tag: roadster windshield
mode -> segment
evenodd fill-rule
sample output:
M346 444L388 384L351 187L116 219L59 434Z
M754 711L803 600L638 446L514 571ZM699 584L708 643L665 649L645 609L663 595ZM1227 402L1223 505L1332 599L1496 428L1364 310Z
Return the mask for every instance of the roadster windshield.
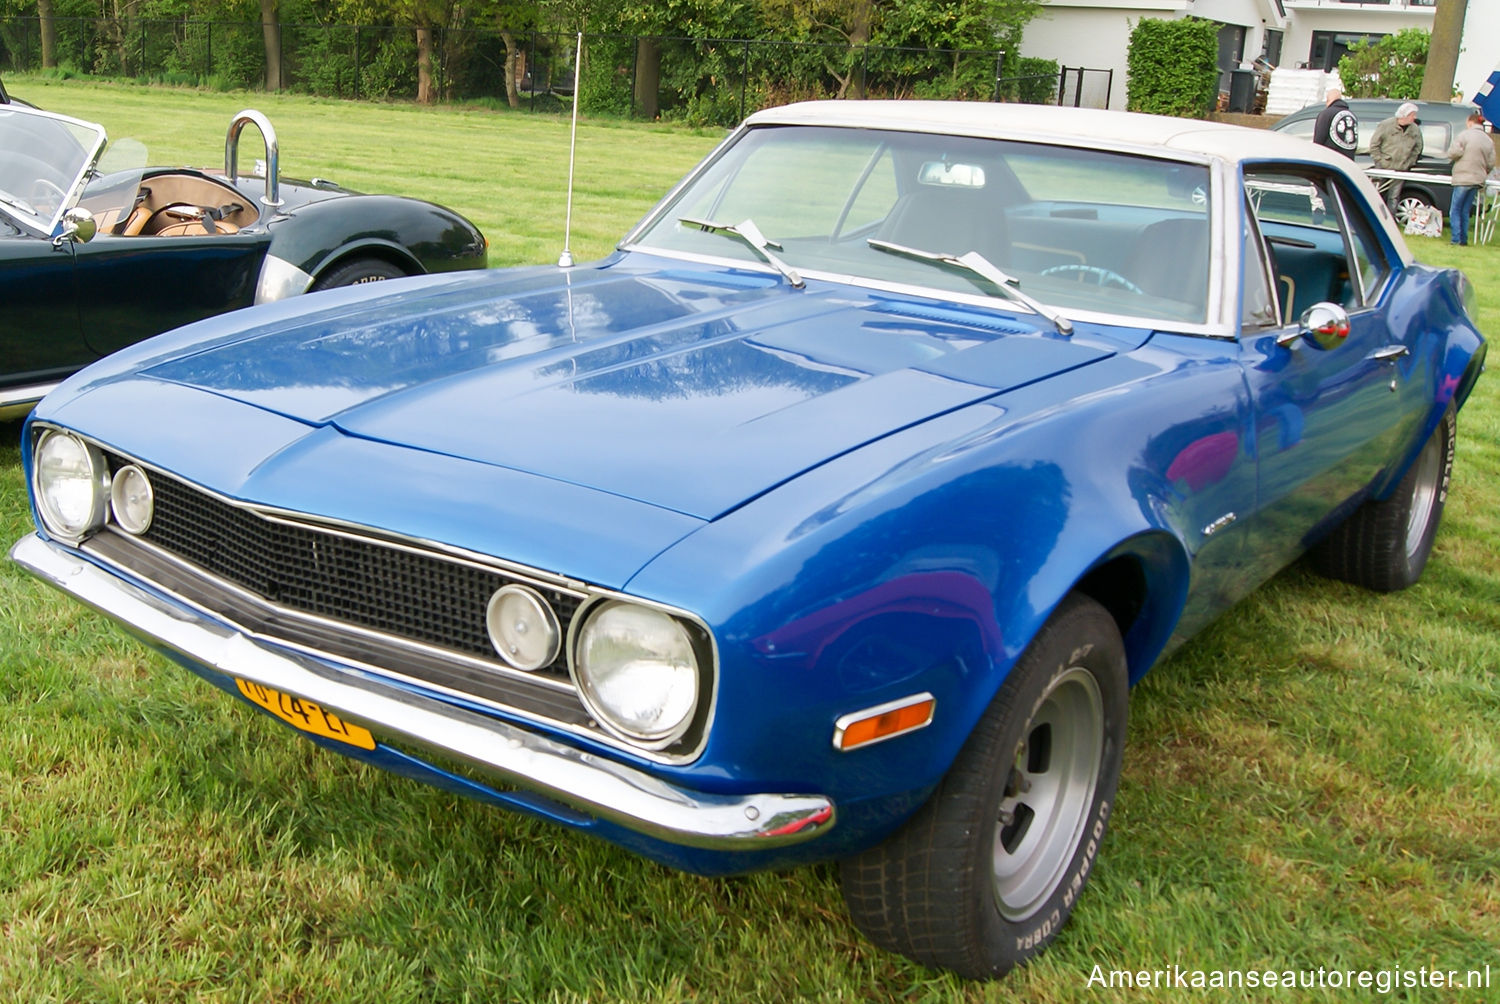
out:
M929 263L881 251L882 245L898 245L956 259L974 251L1003 272L1025 296L1053 308L1200 323L1207 321L1210 175L1205 166L1128 154L942 134L815 126L770 126L749 130L685 187L637 235L634 246L763 264L765 258L745 243L725 240L682 220L752 220L786 266L805 276L851 277L868 283L1004 299L993 283L972 270L933 268Z
M50 235L97 157L106 139L101 127L66 117L8 105L0 107L0 212L32 231Z

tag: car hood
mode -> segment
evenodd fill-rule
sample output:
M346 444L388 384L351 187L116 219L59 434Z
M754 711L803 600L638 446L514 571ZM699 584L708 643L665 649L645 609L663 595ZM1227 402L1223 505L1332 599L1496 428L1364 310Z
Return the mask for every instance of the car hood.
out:
M671 262L636 254L589 268L476 273L444 284L389 282L373 295L322 309L319 296L306 297L306 310L242 330L238 336L149 365L139 375L213 393L309 424L335 428L348 436L475 461L573 484L709 520L808 469L890 433L988 396L1105 358L1119 348L1106 338L1065 340L1031 316L812 283L798 291L772 276Z

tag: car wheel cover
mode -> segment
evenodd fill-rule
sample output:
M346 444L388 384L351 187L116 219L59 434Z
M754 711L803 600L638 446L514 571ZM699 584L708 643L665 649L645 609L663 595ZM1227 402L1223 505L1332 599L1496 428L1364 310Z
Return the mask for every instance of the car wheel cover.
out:
M1422 550L1427 534L1427 530L1440 493L1443 465L1443 448L1437 437L1433 437L1422 451L1418 459L1405 535L1405 550L1408 560L1414 560Z
M1074 665L1056 677L1041 698L1023 733L1000 806L992 851L992 876L997 907L1006 920L1021 921L1033 915L1057 888L1073 858L1091 811L1098 782L1104 741L1103 702L1097 681L1090 671Z
M1396 208L1396 215L1398 222L1404 226L1409 222L1414 211L1427 208L1431 205L1427 200L1414 196L1404 196L1398 202Z

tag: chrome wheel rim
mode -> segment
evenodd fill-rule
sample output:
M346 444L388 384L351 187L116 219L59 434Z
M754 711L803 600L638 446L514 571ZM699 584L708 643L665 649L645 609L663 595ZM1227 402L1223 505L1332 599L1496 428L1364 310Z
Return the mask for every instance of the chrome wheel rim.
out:
M1099 778L1104 740L1104 717L1100 689L1091 672L1074 666L1054 679L1028 722L1014 758L999 809L992 850L993 885L999 913L1008 920L1019 921L1031 917L1056 890L1072 860L1087 823Z
M1424 448L1417 461L1412 500L1408 515L1405 538L1405 552L1408 559L1414 559L1422 549L1427 527L1437 502L1442 468L1442 445L1435 436Z
M1397 201L1395 215L1398 223L1404 226L1408 224L1414 211L1420 209L1426 209L1428 205L1425 201L1411 197L1404 197Z

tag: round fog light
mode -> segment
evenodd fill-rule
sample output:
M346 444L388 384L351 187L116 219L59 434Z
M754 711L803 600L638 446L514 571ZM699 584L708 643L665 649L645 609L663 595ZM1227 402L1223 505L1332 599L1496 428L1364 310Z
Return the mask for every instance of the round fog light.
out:
M560 649L561 633L556 615L544 599L533 589L516 583L502 587L493 594L487 605L486 625L491 643L501 658L514 668L529 672L545 667L555 660Z
M134 464L123 467L114 474L111 486L111 500L114 517L120 527L133 535L143 534L150 526L154 512L154 496L151 484L144 470Z
M47 429L38 440L35 451L33 481L37 505L47 529L54 534L69 538L78 538L102 524L104 516L106 474L103 458L99 451L72 434Z

